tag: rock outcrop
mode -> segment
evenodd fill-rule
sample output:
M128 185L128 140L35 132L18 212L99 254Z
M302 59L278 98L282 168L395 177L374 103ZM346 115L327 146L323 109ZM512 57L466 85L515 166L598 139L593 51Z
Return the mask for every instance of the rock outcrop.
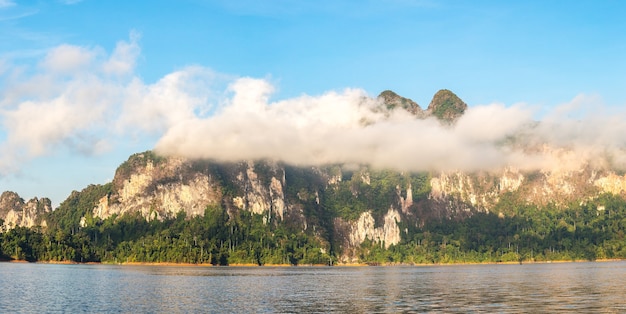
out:
M113 192L102 197L94 207L93 216L103 219L116 215L137 212L148 219L161 219L175 216L178 212L183 211L190 217L202 215L208 206L224 206L230 210L244 210L267 216L268 221L274 218L280 221L284 219L289 206L285 193L285 169L274 162L244 162L228 164L220 164L203 161L194 161L171 157L165 158L157 156L150 152L132 155L118 170L113 181Z
M450 205L444 208L448 211L456 210L461 204L465 204L465 211L476 211L489 212L499 205L503 197L514 196L514 201L518 204L534 205L539 207L551 205L561 208L565 208L571 204L583 202L593 199L604 193L619 195L626 195L626 175L621 176L610 170L593 170L586 166L575 170L551 170L524 172L514 169L508 168L498 173L493 172L467 173L460 172L448 173L443 172L433 177L430 183L432 188L430 196L431 200Z
M149 152L134 155L117 170L113 183L113 192L101 198L93 211L94 216L104 219L116 214L121 215L128 212L139 212L148 219L160 219L173 216L181 210L191 216L202 215L207 206L219 204L221 199L220 186L211 175L200 169L192 169L193 165L183 159L171 158L166 159L158 157Z
M0 219L4 220L3 228L8 229L16 227L25 227L44 226L48 223L43 219L45 213L49 213L52 209L51 202L48 198L34 198L26 202L15 192L5 191L0 196Z
M339 217L335 221L335 226L338 235L342 240L342 254L339 260L349 263L358 262L357 256L359 247L365 240L369 240L380 245L385 248L389 248L390 245L398 244L401 240L401 232L398 223L402 221L401 215L397 210L390 208L384 216L381 225L377 226L376 222L370 211L362 213L356 221L345 221Z

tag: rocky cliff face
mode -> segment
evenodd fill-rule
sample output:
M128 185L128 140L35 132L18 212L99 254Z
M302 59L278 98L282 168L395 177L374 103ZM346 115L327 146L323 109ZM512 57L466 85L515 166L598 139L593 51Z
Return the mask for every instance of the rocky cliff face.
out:
M113 181L113 192L102 197L93 211L93 215L104 219L114 215L120 215L130 212L139 212L148 219L160 219L164 217L172 217L181 210L192 216L203 214L206 207L212 205L220 204L221 198L221 186L216 181L215 177L202 169L195 169L193 164L185 160L174 158L165 159L155 156L149 152L134 155L118 169Z
M0 219L4 220L3 228L26 227L41 226L45 226L46 222L43 218L44 214L50 212L52 208L50 199L44 198L34 198L26 202L16 193L7 191L0 194Z
M362 170L358 174L347 172L338 166L305 168L291 167L275 162L253 161L226 164L161 157L146 152L131 156L116 172L111 192L99 199L92 212L93 217L104 219L112 216L138 212L148 220L172 217L182 210L189 216L204 215L204 209L208 206L222 206L230 212L244 210L263 216L264 223L284 223L309 232L325 241L333 238L345 251L344 260L351 260L356 249L366 238L387 247L400 242L401 234L397 223L410 212L413 205L411 186L400 191L400 186L394 186L388 203L355 209L358 218L354 220L338 217L330 224L319 219L333 202L330 190L349 189L353 198L363 193L356 183L368 186L371 180L368 170ZM352 176L348 181L344 175Z
M557 170L547 171L521 172L515 169L508 168L498 173L464 173L460 172L448 173L440 173L432 178L431 182L432 190L430 197L433 201L450 205L443 209L449 211L457 210L461 206L465 206L466 211L481 211L488 212L495 209L504 197L513 197L513 201L517 204L535 205L539 207L549 205L564 208L570 204L583 202L595 198L603 193L622 195L626 194L626 176L620 176L616 172L608 170L594 170L584 165L581 169L563 171Z
M203 215L206 206L222 206L230 212L241 210L263 215L265 223L286 223L336 243L342 253L340 257L344 262L356 262L360 245L367 239L387 248L401 241L403 232L399 226L401 222L418 226L432 219L453 219L469 216L476 212L496 212L501 215L511 214L502 200L539 206L553 205L564 207L571 203L589 200L603 193L623 194L626 189L626 177L607 170L591 170L588 166L577 170L524 172L513 168L506 168L499 172L443 172L430 175L426 181L415 181L427 177L389 172L373 172L366 167L356 170L344 169L340 166L303 168L291 167L276 162L252 161L227 164L159 157L147 152L133 156L119 168L113 181L113 191L94 204L93 216L104 219L114 215L138 212L149 220L172 217L182 210L189 216ZM333 219L330 226L319 219L323 212Z
M264 215L267 222L273 220L282 221L289 217L302 222L299 204L293 204L287 198L285 192L285 168L273 162L246 162L219 164L206 161L195 161L178 158L165 158L157 156L150 152L132 155L117 171L113 183L113 191L102 197L93 209L93 216L103 219L116 215L138 212L148 219L161 219L175 216L178 212L183 211L190 217L202 215L208 206L223 206L230 211L243 210L257 214Z
M370 240L386 248L392 245L398 244L401 240L401 232L398 223L402 221L401 215L397 210L390 208L384 216L381 225L377 226L376 222L370 211L362 213L356 221L346 221L340 218L335 218L335 227L338 237L343 239L341 246L343 255L339 259L345 263L353 263L358 262L358 247L366 240Z
M283 188L285 184L285 169L274 163L264 164L265 165L258 164L258 166L266 167L266 171L265 175L269 175L269 180L258 173L253 162L246 162L237 174L235 183L239 186L242 193L232 198L233 205L242 210L249 210L256 214L269 215L268 217L274 216L279 220L283 220L287 209L287 202Z

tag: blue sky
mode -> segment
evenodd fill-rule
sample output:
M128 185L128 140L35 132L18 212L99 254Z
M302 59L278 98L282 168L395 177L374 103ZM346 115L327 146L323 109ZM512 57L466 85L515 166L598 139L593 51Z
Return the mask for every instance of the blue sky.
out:
M425 109L435 91L447 87L473 107L498 103L508 108L522 102L533 109L534 118L584 96L588 106L623 108L626 104L626 1L456 1L412 0L348 1L271 0L265 1L95 1L91 0L41 1L0 0L0 191L13 190L25 198L48 196L58 205L73 190L80 190L90 183L104 183L112 178L115 168L132 153L152 149L173 126L190 116L209 117L233 92L227 86L239 78L251 77L269 83L271 92L257 94L273 102L314 97L353 88L373 97L387 88L416 101ZM81 90L97 91L87 96Z

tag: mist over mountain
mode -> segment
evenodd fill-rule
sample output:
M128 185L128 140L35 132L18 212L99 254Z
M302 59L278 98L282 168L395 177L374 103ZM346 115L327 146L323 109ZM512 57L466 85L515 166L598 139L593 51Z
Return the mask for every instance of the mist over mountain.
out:
M586 163L593 163L595 167L623 169L625 165L622 152L624 143L620 135L626 129L622 113L605 113L600 109L581 114L589 100L582 96L537 120L531 107L520 104L507 107L500 104L482 105L469 107L451 91L443 90L436 94L425 111L417 103L388 91L375 98L370 98L361 90L346 90L340 93L333 92L317 97L304 96L268 104L273 87L263 80L241 79L231 86L234 96L213 115L205 118L195 118L169 127L155 147L156 152L163 155L226 161L265 159L277 160L296 165L353 164L369 165L379 169L392 169L400 171L498 171L508 167L530 170L550 169L557 166L575 169Z
M101 250L81 259L106 260L109 255L103 237L112 238L107 228L121 223L182 222L193 224L202 219L218 219L208 237L214 241L219 234L224 238L208 247L198 247L199 252L218 254L227 260L262 264L286 262L285 255L291 249L290 263L335 261L344 263L364 261L379 248L390 250L397 246L422 245L424 235L435 231L438 225L498 217L502 224L518 224L514 233L502 235L517 241L535 226L519 229L520 221L528 212L559 215L563 213L604 213L605 208L624 201L626 178L624 173L623 141L619 135L625 123L592 110L588 116L576 116L570 107L582 106L584 99L579 99L540 121L535 120L532 110L523 105L507 107L499 104L469 107L449 89L437 92L425 110L417 103L388 90L373 99L357 89L329 93L319 97L306 96L275 103L267 103L273 87L262 80L243 79L231 86L234 96L211 116L172 124L154 150L133 155L117 169L112 182L104 185L90 185L80 192L75 191L54 211L50 211L50 200L43 198L25 202L16 193L4 192L0 200L0 213L6 229L37 226L71 235L88 232L87 239ZM295 246L299 249L320 251L314 260L294 253L289 235L304 237ZM119 232L108 246L145 237L132 231ZM252 244L270 238L283 244L258 248L273 258L264 258L252 249ZM531 252L560 234L548 232L527 242L537 241ZM172 236L166 234L153 240L172 244ZM560 218L566 231L572 226L567 219ZM247 245L241 246L234 240L235 234ZM229 227L230 235L214 231Z

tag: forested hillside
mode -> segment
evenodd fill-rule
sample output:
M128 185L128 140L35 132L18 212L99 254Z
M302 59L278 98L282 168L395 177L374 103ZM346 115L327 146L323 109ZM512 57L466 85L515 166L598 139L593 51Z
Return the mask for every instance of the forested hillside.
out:
M73 226L69 223L52 224L48 229L19 227L0 233L2 258L35 261L113 262L151 262L208 263L216 265L243 264L263 265L268 264L336 264L338 252L331 250L329 244L305 231L292 228L284 224L265 224L263 215L242 211L232 217L221 207L210 207L203 216L187 217L183 211L171 219L147 221L139 214L125 214L119 217L113 216L101 221L90 221L83 227ZM359 261L372 264L405 263L513 262L564 260L585 260L626 258L624 231L626 227L626 203L621 197L604 195L593 202L563 210L553 207L517 206L514 216L500 217L492 213L477 213L465 219L435 219L420 227L401 223L402 240L386 249L381 244L368 239L357 248Z
M294 165L275 160L223 161L166 156L150 151L134 154L119 166L112 181L103 185L91 185L80 191L74 191L53 211L47 198L25 201L12 191L0 195L0 259L32 261L190 263L221 265L321 264L326 265L353 263L386 264L408 263L507 262L626 258L624 231L626 227L626 175L599 161L579 161L574 153L528 140L528 133L522 133L497 143L498 147L506 145L528 152L570 162L567 167L526 170L508 166L489 170L426 171L383 169L365 164ZM458 132L453 128L463 128L467 105L449 90L437 92L426 111L413 101L388 91L382 93L374 110L388 116L401 113L413 117L405 123L424 123L441 127L442 132ZM531 124L529 131L540 129L540 124Z

